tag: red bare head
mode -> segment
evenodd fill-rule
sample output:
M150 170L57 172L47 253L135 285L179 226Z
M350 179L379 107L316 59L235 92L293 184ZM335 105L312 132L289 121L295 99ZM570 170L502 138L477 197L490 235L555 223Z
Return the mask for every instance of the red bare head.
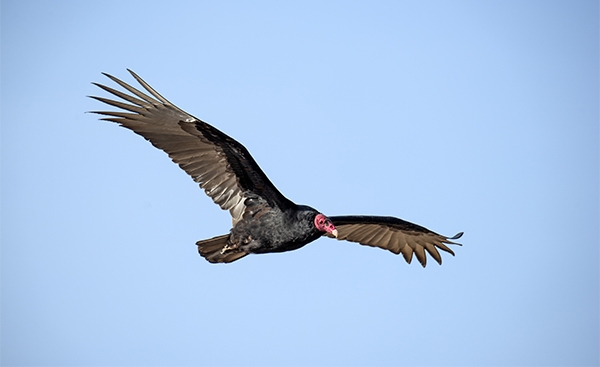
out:
M314 220L315 227L321 232L330 233L335 237L337 238L338 234L338 232L334 225L329 218L324 215L320 213L318 214L317 214Z

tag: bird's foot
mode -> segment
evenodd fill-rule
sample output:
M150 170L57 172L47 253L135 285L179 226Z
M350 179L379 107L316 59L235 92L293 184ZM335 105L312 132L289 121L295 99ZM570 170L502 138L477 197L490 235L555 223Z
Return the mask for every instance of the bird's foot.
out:
M222 249L220 253L223 255L229 252L236 250L238 246L236 245L232 245L226 244Z

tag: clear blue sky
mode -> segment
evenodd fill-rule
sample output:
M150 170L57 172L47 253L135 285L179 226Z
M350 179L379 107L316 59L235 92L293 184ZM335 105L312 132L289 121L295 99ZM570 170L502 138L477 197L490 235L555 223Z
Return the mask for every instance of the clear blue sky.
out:
M53 1L18 1L1 2L1 365L71 366L148 365L215 366L308 365L597 365L599 361L599 9L597 1L423 1L315 2ZM276 186L291 200L313 206L328 215L371 214L398 216L446 235L466 232L455 254L424 269L386 251L323 238L295 252L248 257L229 265L211 265L197 255L195 241L227 233L231 220L169 158L136 135L84 111L105 108L85 95L106 95L89 82L110 83L100 72L108 72L132 83L126 67L136 71L169 100L244 143Z

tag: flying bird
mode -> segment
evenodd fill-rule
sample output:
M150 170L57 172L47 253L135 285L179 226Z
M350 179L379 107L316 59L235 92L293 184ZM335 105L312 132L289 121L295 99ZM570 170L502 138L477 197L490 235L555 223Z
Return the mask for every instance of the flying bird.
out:
M402 254L405 260L410 264L414 254L422 266L426 267L427 253L441 265L442 259L438 249L454 255L448 244L461 245L452 241L461 237L461 232L452 237L443 236L418 225L390 216L327 216L311 207L294 203L279 192L243 145L214 127L182 110L163 97L129 68L131 74L149 95L108 74L102 73L131 94L126 93L98 83L92 83L122 100L116 100L94 96L90 97L119 109L121 111L90 111L105 116L101 119L114 122L142 136L158 149L162 150L201 187L210 198L223 209L230 212L232 219L232 227L229 233L196 242L199 254L211 263L230 263L250 254L272 253L296 250L323 236L388 250L396 254Z

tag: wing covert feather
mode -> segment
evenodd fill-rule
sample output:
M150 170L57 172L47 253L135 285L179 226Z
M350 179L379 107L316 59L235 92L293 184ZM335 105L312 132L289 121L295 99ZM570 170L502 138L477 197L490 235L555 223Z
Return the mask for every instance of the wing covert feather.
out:
M97 83L92 84L129 103L91 95L92 98L125 111L91 111L105 116L103 120L114 122L142 136L157 148L165 151L176 164L192 177L213 201L223 209L229 211L234 225L241 219L246 208L244 202L249 197L261 197L272 207L286 208L296 206L279 192L260 168L245 147L238 142L207 123L187 113L171 103L163 97L132 71L128 70L152 97L146 94L117 78L105 73L102 73L134 96Z
M441 265L442 259L438 248L454 256L454 252L446 244L461 245L452 241L461 237L463 233L461 232L452 237L443 236L416 224L394 217L372 216L334 216L329 218L338 230L338 240L345 240L359 243L363 245L385 249L397 254L401 253L409 265L414 254L424 268L427 262L426 252Z

